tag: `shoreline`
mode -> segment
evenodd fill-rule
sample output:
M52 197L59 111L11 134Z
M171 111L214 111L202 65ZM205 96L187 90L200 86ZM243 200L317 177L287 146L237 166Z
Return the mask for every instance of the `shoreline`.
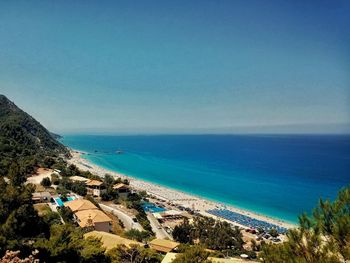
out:
M285 221L273 218L236 207L230 205L207 199L203 197L190 194L177 190L146 181L118 172L101 167L89 161L81 156L88 153L79 150L71 149L70 150L72 158L67 160L68 163L76 165L79 169L87 171L102 177L107 173L115 177L119 177L127 179L130 181L130 185L137 190L143 190L152 195L171 203L197 210L202 214L214 218L224 220L224 219L211 214L205 211L212 209L226 209L252 218L270 223L282 227L289 229L290 228L296 227L296 225ZM228 221L245 228L248 228L233 221Z

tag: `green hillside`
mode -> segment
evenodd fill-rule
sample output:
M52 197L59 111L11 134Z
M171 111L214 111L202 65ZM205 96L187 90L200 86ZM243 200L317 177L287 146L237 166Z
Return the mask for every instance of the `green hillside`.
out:
M23 167L32 167L42 160L44 156L57 156L61 154L68 154L67 149L55 139L59 136L50 132L31 116L20 109L4 95L0 95L0 175L6 175L10 164L14 160L21 163Z

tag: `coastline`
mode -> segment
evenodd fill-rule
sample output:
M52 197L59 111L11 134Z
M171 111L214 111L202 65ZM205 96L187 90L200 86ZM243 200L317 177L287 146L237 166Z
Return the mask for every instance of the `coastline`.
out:
M71 149L72 158L67 160L69 164L75 164L79 169L89 171L102 177L107 173L115 177L119 177L128 179L132 187L137 190L143 190L152 195L171 203L197 210L202 214L206 216L222 220L224 220L223 218L215 216L206 212L207 210L214 209L225 209L259 220L274 224L281 227L288 228L296 227L297 225L250 211L217 202L170 188L129 176L125 174L107 169L99 166L89 161L82 157L85 153L82 151ZM246 227L234 222L235 224L245 228Z

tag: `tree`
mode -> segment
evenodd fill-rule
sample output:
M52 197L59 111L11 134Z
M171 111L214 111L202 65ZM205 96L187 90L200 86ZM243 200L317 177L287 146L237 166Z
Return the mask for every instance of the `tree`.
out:
M172 263L209 263L213 262L209 260L208 257L210 253L203 248L204 247L199 246L195 245L197 246L191 246L187 248L184 252L177 255L175 259L175 260L172 261Z
M174 240L175 240L181 243L191 243L192 245L193 241L191 235L192 231L193 233L193 228L189 223L188 219L186 218L185 218L182 224L175 226L175 227L172 233Z
M278 232L275 228L271 228L268 233L273 237L278 237L279 233Z
M38 255L40 262L108 262L104 253L105 251L100 240L91 237L84 239L82 230L70 224L66 224L62 225L54 225L51 227L49 239L39 239L33 246L41 252Z
M43 161L43 166L46 168L51 168L56 162L56 161L53 157L49 156L46 156Z
M115 179L109 174L105 174L103 182L104 186L107 188L114 185L115 183Z
M50 211L46 213L42 216L42 218L45 224L48 224L46 225L51 226L55 224L61 224L61 218L59 213L51 211Z
M105 185L106 191L106 192L102 194L101 198L105 201L110 201L116 198L117 197L117 193L116 192L113 188L114 184L115 186L116 181L111 175L107 174L105 174L103 182L104 187Z
M287 236L288 240L281 244L264 244L261 256L266 263L272 262L277 263L281 262L290 263L294 262L307 263L343 262L350 259L350 188L348 187L339 192L338 196L333 203L328 200L324 201L321 199L318 205L314 210L312 217L308 217L305 213L299 217L299 227L288 231Z
M244 242L242 238L242 233L238 227L234 227L226 221L221 221L215 220L211 218L205 217L195 217L193 223L193 229L191 235L192 240L199 240L200 244L208 248L216 250L225 250L229 249L242 250Z
M149 239L152 235L153 234L147 231L141 231L136 229L132 229L128 231L127 231L124 233L125 237L126 237L130 239L137 240L135 241L141 242Z
M118 245L117 247L110 250L107 254L111 261L111 263L121 263L119 262L128 263L156 263L161 262L161 256L154 251L155 250L143 248L137 245L130 245L130 247L126 247L125 245Z
M43 178L40 184L45 187L50 187L51 185L51 181L49 177L44 177L46 178Z
M69 223L73 223L73 215L72 211L67 207L63 206L58 208L58 211L64 221L64 222Z
M59 185L60 180L59 179L58 175L54 173L52 173L51 176L52 184L57 185Z
M41 218L39 217L32 204L32 194L34 190L33 185L24 185L16 186L6 183L3 178L0 178L0 252L0 256L8 249L14 250L19 249L25 249L26 245L26 240L40 235L44 236L48 234L48 228Z
M21 172L20 167L17 162L12 162L12 163L9 168L8 174L8 178L9 178L12 185L17 187L22 185L26 180L25 175Z

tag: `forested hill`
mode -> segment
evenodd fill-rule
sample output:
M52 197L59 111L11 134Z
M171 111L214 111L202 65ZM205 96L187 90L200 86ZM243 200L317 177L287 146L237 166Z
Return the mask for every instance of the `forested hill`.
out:
M0 95L0 175L6 174L9 166L14 160L17 162L25 163L29 166L35 166L35 164L46 156L57 156L60 154L68 154L67 149L60 143L56 140L57 135L51 133L36 120L18 107L4 95Z

